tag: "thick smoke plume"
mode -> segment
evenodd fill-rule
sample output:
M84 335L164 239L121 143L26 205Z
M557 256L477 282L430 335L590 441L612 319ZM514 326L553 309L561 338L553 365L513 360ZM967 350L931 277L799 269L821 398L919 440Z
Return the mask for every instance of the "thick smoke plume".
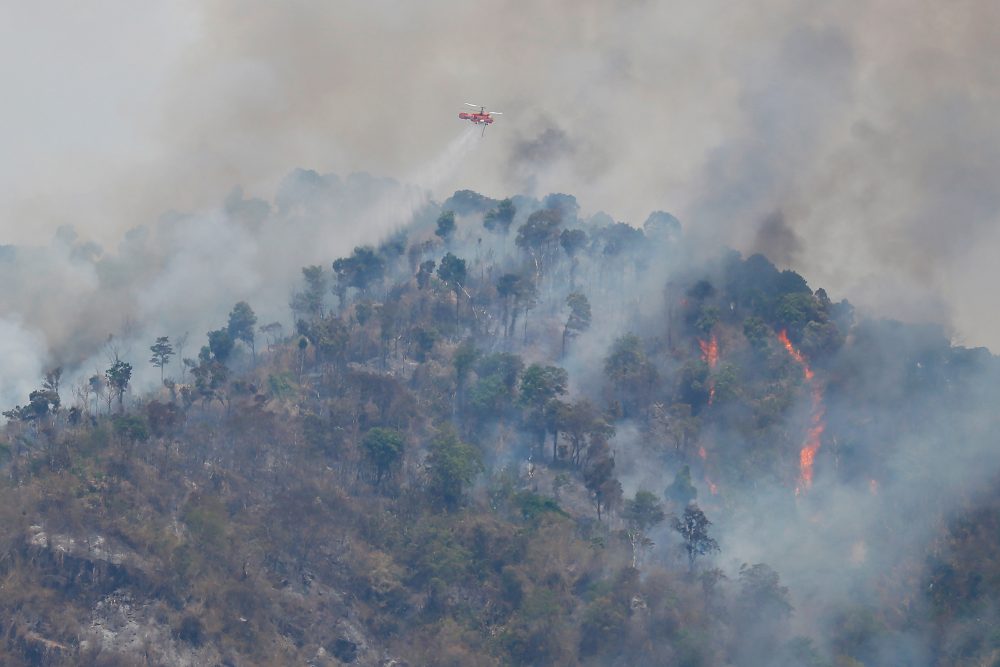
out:
M292 171L280 184L273 203L247 196L237 187L220 205L191 214L167 213L154 223L129 230L115 249L105 250L68 227L61 227L53 240L45 246L4 246L0 255L0 276L9 287L0 296L0 305L8 316L0 321L3 371L0 397L6 407L23 402L46 370L62 365L73 382L104 371L112 354L125 354L136 369L139 389L157 385L160 377L147 362L149 345L158 336L190 336L184 356L195 357L207 331L225 326L227 313L237 301L246 300L256 311L261 324L278 321L291 331L290 295L301 280L301 267L314 264L329 268L329 263L357 245L376 242L420 218L422 212L436 209L430 193L456 172L481 141L476 127L463 128L404 183L359 173L344 178L303 170Z
M590 213L601 208L637 225L650 210L671 209L706 238L723 238L740 250L773 250L830 288L893 316L944 323L968 343L999 345L996 314L980 307L998 276L986 248L996 246L1000 152L998 43L993 33L1000 9L988 0L823 3L771 0L735 9L731 2L640 2L459 3L455 2L275 3L218 1L185 5L148 18L126 14L137 30L120 29L120 16L107 7L107 32L130 34L125 58L91 48L94 70L75 71L74 80L93 81L88 97L124 97L121 134L115 134L108 109L94 108L92 125L111 153L77 150L72 161L10 173L20 187L4 195L5 229L30 214L40 224L86 223L86 236L107 242L169 208L204 210L235 183L266 199L289 168L298 166L342 174L362 170L405 179L451 138L461 102L485 103L505 112L480 153L436 195L467 187L487 194L575 192ZM27 8L10 16L10 44L44 76L59 59L79 61L77 37L53 32ZM41 140L51 134L23 102L9 131ZM53 85L64 97L43 98L48 119L73 92L53 73ZM150 66L136 81L116 63L146 59ZM87 18L87 46L99 38L101 12ZM110 167L103 182L83 159L89 155ZM30 141L15 142L31 165L41 164ZM31 45L17 38L17 27L35 27ZM789 232L775 235L774 212L780 211ZM114 85L118 79L135 97L125 97ZM36 92L25 83L24 101Z
M906 347L906 365L824 395L827 442L815 457L815 484L797 501L789 486L766 479L735 508L726 505L734 490L704 493L728 558L774 565L792 590L803 632L820 634L828 619L806 613L846 599L874 599L880 576L921 551L940 522L991 480L999 467L991 418L932 403L934 391L914 392L928 401L902 416L879 398L917 379L951 337L1000 348L992 291L997 279L1000 150L998 5L984 0L822 3L773 0L741 6L715 0L698 3L607 2L492 3L486 13L477 3L376 1L362 4L213 2L197 8L198 26L152 95L157 110L136 124L153 157L126 154L106 181L85 175L103 197L74 198L82 162L74 159L5 196L0 241L19 239L0 253L0 397L6 406L23 401L45 368L61 363L87 374L107 366L102 346L109 334L132 346L141 384L154 385L159 375L141 359L154 336L191 333L194 349L237 300L250 300L261 321L288 321L288 298L301 266L328 262L409 222L434 216L432 199L466 187L494 196L577 192L585 217L601 208L637 225L651 209L677 212L693 245L719 243L766 253L872 312L945 324L945 335L918 344L879 329L836 361L850 369L881 368L878 346ZM632 329L649 340L662 334L663 314L639 305L662 303L664 274L679 268L664 262L630 284L592 300L602 318L565 359L576 389L602 383L600 361L616 336ZM643 485L660 493L667 480L642 469L639 430L624 424L614 442L629 493ZM844 484L836 468L841 445L880 464L861 488ZM454 118L462 101L486 103L506 114L483 137ZM883 440L833 441L860 420L883 425ZM916 646L910 664L925 664L918 637L897 637L897 646ZM997 398L995 378L987 379L978 395L982 404ZM800 408L807 429L812 397L803 395ZM874 664L898 664L888 647ZM724 468L707 447L706 468ZM220 206L219 196L242 183Z

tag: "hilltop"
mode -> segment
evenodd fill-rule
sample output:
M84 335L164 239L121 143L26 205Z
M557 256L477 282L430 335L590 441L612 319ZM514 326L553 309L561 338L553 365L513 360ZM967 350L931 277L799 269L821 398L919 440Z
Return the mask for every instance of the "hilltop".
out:
M600 213L584 218L571 194L497 199L464 190L412 213L409 225L340 257L303 265L284 321L258 318L252 295L236 298L211 329L180 341L165 329L138 343L123 333L104 342L105 368L51 368L34 391L4 413L2 503L3 663L11 665L782 665L991 664L1000 653L997 624L1000 494L995 409L1000 368L990 351L954 346L939 327L880 320L759 255L691 243L677 218L659 210L637 227ZM298 171L273 206L284 213L317 209L341 183ZM239 196L227 200L227 219L268 236L272 205ZM140 373L155 379L150 390L134 386Z

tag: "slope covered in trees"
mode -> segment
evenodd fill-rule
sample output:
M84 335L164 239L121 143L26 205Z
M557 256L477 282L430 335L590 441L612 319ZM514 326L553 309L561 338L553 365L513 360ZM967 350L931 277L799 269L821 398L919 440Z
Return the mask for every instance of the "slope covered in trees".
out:
M764 257L690 245L673 215L656 211L640 229L598 214L583 220L572 195L495 200L465 190L381 242L303 269L284 322L258 319L251 299L239 301L202 336L161 331L130 355L111 338L101 373L51 371L21 405L10 407L1 441L3 664L378 665L990 665L1000 654L996 625L1000 583L997 539L996 360L986 351L954 347L937 329L867 318ZM154 390L133 390L133 371L143 365L160 381Z

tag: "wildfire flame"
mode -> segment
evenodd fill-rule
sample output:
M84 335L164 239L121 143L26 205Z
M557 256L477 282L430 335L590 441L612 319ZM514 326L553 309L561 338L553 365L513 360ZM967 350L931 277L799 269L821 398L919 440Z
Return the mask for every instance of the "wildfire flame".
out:
M709 366L710 370L714 370L718 362L719 356L719 347L717 337L713 333L710 340L706 341L698 339L698 343L702 354L702 359ZM710 406L714 403L715 388L714 378L709 378L709 394L708 405Z
M809 381L813 380L814 374L808 366L804 356L796 349L788 338L786 330L782 330L778 335L779 340L792 357L802 368L805 379Z
M718 363L719 355L719 348L716 336L713 334L709 341L699 340L698 343L702 353L702 360L706 362L710 369L714 369Z
M805 440L800 451L800 479L796 491L797 496L802 490L810 488L813 478L813 468L816 455L821 447L822 437L825 427L825 408L823 404L823 389L815 379L815 374L809 367L805 357L796 349L788 338L786 330L782 330L778 335L779 340L791 356L802 368L803 376L811 385L812 408L810 418L810 423Z
M704 479L709 488L710 493L713 495L717 495L718 491L718 486L711 480L706 472L704 476ZM698 450L698 455L703 461L707 461L707 452L704 446L700 446Z

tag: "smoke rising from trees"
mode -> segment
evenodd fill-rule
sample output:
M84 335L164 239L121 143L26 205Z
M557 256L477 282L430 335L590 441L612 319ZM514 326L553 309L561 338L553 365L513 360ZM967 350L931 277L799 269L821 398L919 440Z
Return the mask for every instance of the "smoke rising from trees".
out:
M6 406L22 400L46 368L63 363L84 375L107 366L102 346L110 332L140 355L157 336L202 335L222 325L232 304L247 299L262 322L289 319L289 293L303 265L323 265L414 220L417 229L431 231L441 210L432 202L461 186L496 196L578 192L585 219L600 208L638 225L652 209L669 208L684 221L696 269L717 241L780 258L818 284L875 312L952 325L961 338L995 344L996 314L984 305L994 282L999 200L993 181L1000 170L1000 130L993 114L1000 92L996 74L995 7L984 2L885 2L827 5L779 1L743 8L711 2L694 7L648 3L494 4L490 20L470 4L377 2L358 7L216 3L203 10L201 30L162 89L162 117L148 122L160 147L157 159L131 174L116 173L123 198L103 203L107 218L36 238L0 252L0 275L8 287L0 297L0 397ZM774 480L764 480L743 509L717 524L723 554L776 567L801 608L801 596L828 600L874 582L927 540L935 522L991 480L997 465L989 419L974 411L945 418L955 404L928 404L900 417L878 395L921 381L951 332L902 341L883 323L858 332L874 359L886 345L905 347L906 366L826 393L829 432L848 433L859 415L885 426L909 418L907 439L845 443L847 449L882 448L875 487L857 489L824 477L840 451L832 445L820 452L816 487L796 506ZM663 277L679 267L664 261L588 297L594 317L589 329L574 337L564 360L574 396L602 383L601 358L628 329L649 340L662 335ZM641 488L663 489L669 480L643 472L640 430L625 422L613 441L626 497ZM475 128L458 128L454 106L470 97L506 111L480 142ZM449 248L457 257L472 258L480 247L467 219ZM519 336L538 295L520 295L510 336ZM883 367L856 353L832 361L852 370ZM995 399L995 378L987 378L970 409ZM135 357L140 383L156 384L160 372ZM533 210L521 205L507 245ZM802 618L804 630L823 628L830 619ZM354 173L358 169L397 176L401 181ZM455 281L456 311L467 306ZM796 408L808 423L808 396ZM735 435L722 430L709 435L724 442ZM73 223L73 212L61 211L57 221ZM541 254L562 252L554 241Z
M760 226L779 210L802 244L793 265L864 305L898 317L943 322L969 343L997 345L995 315L979 307L996 277L994 263L980 248L996 243L998 199L992 182L1000 162L1000 133L993 112L1000 96L995 63L999 47L989 28L998 20L996 4L983 1L806 3L778 0L736 9L730 3L564 2L536 4L427 2L417 5L386 0L362 5L294 3L198 3L155 18L175 35L173 51L159 39L121 44L139 62L148 59L151 81L131 86L129 132L142 138L143 154L122 150L104 108L92 111L113 152L99 157L110 165L107 182L82 172L79 158L32 177L6 196L4 227L32 212L42 226L78 222L84 235L112 244L123 230L148 222L167 209L204 210L235 183L268 200L281 177L295 166L345 174L361 169L405 180L454 135L456 106L465 101L489 104L506 112L462 171L435 195L466 187L490 194L576 192L586 211L606 210L637 225L651 209L669 208L685 220L690 232L727 238L735 248L753 250ZM118 92L107 78L109 56L90 74L96 95ZM21 50L45 66L57 58L63 41ZM23 121L9 131L32 136L42 131ZM84 198L75 184L85 177L90 186ZM87 24L88 35L97 36L102 26ZM13 15L27 26L38 17Z

